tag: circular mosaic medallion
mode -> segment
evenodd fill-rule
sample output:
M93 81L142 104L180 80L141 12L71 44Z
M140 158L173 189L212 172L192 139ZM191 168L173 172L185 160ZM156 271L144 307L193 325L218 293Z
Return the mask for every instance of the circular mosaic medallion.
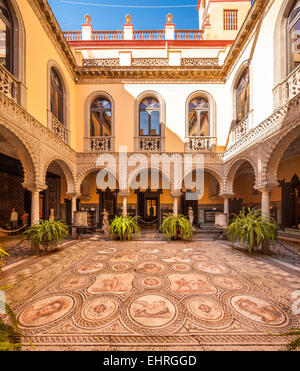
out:
M96 261L88 261L76 267L75 269L77 273L84 274L94 273L99 271L103 269L104 265L104 264L101 263Z
M143 261L144 260L148 260L149 261L157 259L157 256L153 254L149 254L142 256Z
M242 288L244 284L237 279L233 277L227 276L217 276L212 278L212 282L218 287L222 289L229 290L238 290Z
M155 262L146 262L139 264L137 268L140 273L150 274L157 273L157 274L162 273L165 269L165 265L161 263Z
M118 271L124 271L130 268L129 264L123 263L117 263L119 264L114 264L111 268L113 269L111 270Z
M176 252L173 253L168 250L168 253L165 253L161 255L161 259L167 262L174 263L176 262L181 263L187 263L191 261L188 255Z
M31 327L36 327L51 323L61 318L71 311L74 305L74 299L69 296L53 296L46 298L42 299L32 304L22 311L18 318L19 322L22 326Z
M196 264L196 268L204 272L211 274L223 274L227 272L228 271L226 267L217 264L213 264L205 262L201 262Z
M106 255L96 255L90 258L94 261L98 261L100 262L105 260L109 257Z
M160 287L164 284L163 280L157 277L145 277L147 278L143 278L140 282L145 288L152 289Z
M97 253L102 254L108 254L116 252L118 250L115 248L105 248L98 250Z
M177 264L173 264L172 268L175 270L180 271L187 271L191 268L187 265L182 263L175 263Z
M87 304L83 309L82 313L84 318L89 321L101 321L106 320L114 315L118 309L118 304L115 300L107 298L101 298L94 300Z
M211 258L209 256L205 255L201 255L195 254L196 255L192 255L192 259L198 262L207 262L211 261Z
M214 302L212 300L203 298L194 298L188 302L187 307L190 312L201 320L210 321L219 321L223 318L224 314L224 312L222 308Z
M92 280L87 276L70 276L72 277L68 277L65 279L59 284L59 288L66 291L73 291L78 290L84 288L88 286L92 283Z
M168 324L173 321L176 315L176 309L173 303L168 299L164 297L159 295L150 294L148 295L142 296L134 300L131 304L129 308L129 313L132 320L137 323L143 326L154 328L162 327Z
M189 318L194 322L199 324L204 327L216 329L216 328L221 329L227 328L232 323L233 319L228 309L220 301L210 297L195 295L187 297L183 302L186 306L186 313Z
M285 322L286 318L285 314L278 308L264 300L253 296L243 295L238 295L231 298L230 302L234 310L243 316L253 321L257 322L261 324L272 326L276 326L280 325Z

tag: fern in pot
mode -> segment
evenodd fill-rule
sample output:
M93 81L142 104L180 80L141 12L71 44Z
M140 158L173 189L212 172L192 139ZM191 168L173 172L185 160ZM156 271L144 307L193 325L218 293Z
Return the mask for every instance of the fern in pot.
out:
M270 242L271 240L274 245L277 231L277 227L271 218L268 220L262 217L260 210L256 209L250 209L249 207L246 212L245 207L238 215L234 215L233 219L227 230L228 237L232 244L238 239L241 244L247 243L248 251L251 256L254 247L260 245L261 243L266 244Z
M161 228L162 232L167 236L168 241L180 239L187 240L192 240L193 234L193 230L192 226L190 222L185 216L181 215L170 215L164 219Z
M121 215L123 216L116 216L111 223L110 228L110 235L112 240L114 239L118 239L121 241L127 241L132 240L134 236L138 235L140 233L140 229L138 225L137 224L137 217L125 216Z
M32 245L37 252L46 251L44 252L52 251L56 249L59 243L63 242L69 234L69 227L63 223L59 221L47 220L41 220L30 227L24 234L28 240L30 240Z

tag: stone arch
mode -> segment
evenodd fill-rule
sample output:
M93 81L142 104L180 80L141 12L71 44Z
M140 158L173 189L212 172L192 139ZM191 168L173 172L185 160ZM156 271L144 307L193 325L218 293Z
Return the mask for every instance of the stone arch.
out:
M30 143L27 143L25 139L18 130L4 126L0 121L1 134L10 144L18 156L18 158L22 165L24 174L24 182L23 184L25 188L30 187L38 182L39 178L39 164L37 154L32 153L30 149Z
M134 128L135 146L135 150L138 151L139 149L139 140L138 142L139 134L139 107L142 100L148 97L153 97L157 99L159 101L160 105L160 113L161 135L161 151L164 151L165 147L165 137L166 115L166 104L164 99L161 94L155 91L151 90L147 90L140 94L135 101L134 112Z
M111 173L111 175L115 176L117 187L119 183L119 178L117 172L111 169L107 169L104 165L103 167L92 166L83 170L77 175L76 182L76 187L75 187L77 195L78 194L80 194L80 188L83 181L88 175L96 171L99 171L104 169Z
M185 115L186 119L185 128L185 136L188 137L189 135L189 104L191 100L199 96L204 98L208 100L209 106L209 117L210 135L208 136L215 137L216 137L217 133L217 109L216 102L214 98L211 94L206 91L202 90L199 90L195 91L189 95L186 101L185 110L186 114Z
M52 163L55 163L60 167L64 174L67 181L67 193L71 194L76 192L75 191L75 178L74 171L71 164L61 157L59 157L55 156L48 160L43 168L42 177L43 180L46 181L46 177L47 171L49 167Z
M244 162L248 162L251 166L254 172L255 180L255 185L257 185L258 181L258 176L257 167L252 159L248 157L239 157L228 164L225 169L224 180L223 185L222 183L221 193L228 194L233 194L233 187L235 176L237 172L240 167Z
M267 157L263 165L263 183L268 184L277 185L277 174L280 161L285 152L288 148L291 143L300 136L300 125L290 128L290 130L284 132L284 134L279 137L269 151L270 154Z
M59 76L61 80L63 91L63 116L64 122L62 123L69 131L70 129L70 94L67 82L63 71L57 62L53 60L49 60L47 64L47 99L48 121L48 125L50 128L51 120L51 68L55 69Z
M90 131L91 109L91 105L95 99L101 97L105 98L110 102L111 106L112 121L111 134L111 150L114 151L115 145L115 103L113 98L110 94L105 91L99 90L97 90L89 95L86 99L84 105L84 136L85 138L84 143L84 147L85 151L89 151L90 149L89 145Z
M163 171L162 168L158 167L148 166L141 169L138 168L131 171L128 177L128 187L129 189L131 185L134 180L141 172L149 170L147 171L149 171L153 170L158 172L170 182L170 189L172 189L174 183L172 177L170 177L170 175Z

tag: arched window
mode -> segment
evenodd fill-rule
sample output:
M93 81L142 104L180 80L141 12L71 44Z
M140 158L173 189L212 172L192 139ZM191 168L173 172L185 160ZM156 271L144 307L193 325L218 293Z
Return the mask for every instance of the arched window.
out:
M111 104L106 98L100 97L94 100L91 106L90 134L91 137L107 136L111 136L112 132L112 113Z
M50 103L51 103L50 109L52 114L63 124L64 124L64 110L63 106L64 102L64 95L62 83L61 79L57 72L55 68L52 67L50 72L51 90L51 99Z
M14 72L13 69L13 25L11 16L7 5L5 0L0 0L0 64L4 66L8 70L12 73Z
M293 71L300 63L300 0L298 0L295 4L290 13L287 24L287 34L288 42L287 40L288 50L288 72Z
M191 100L189 104L189 137L193 137L208 136L210 135L209 110L209 103L205 98L201 97L196 97Z
M139 107L139 136L161 136L160 113L160 105L157 99L152 97L148 97L143 99Z
M236 91L236 105L237 111L236 116L237 120L235 121L238 123L248 116L250 104L249 99L249 69L247 68L242 74L237 84Z

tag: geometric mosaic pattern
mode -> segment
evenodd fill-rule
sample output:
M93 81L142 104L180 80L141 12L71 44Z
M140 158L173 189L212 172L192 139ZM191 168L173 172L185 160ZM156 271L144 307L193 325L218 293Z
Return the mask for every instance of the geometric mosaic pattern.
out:
M120 243L88 240L80 242L4 278L0 283L0 288L4 283L16 285L7 291L8 301L17 315L23 333L35 346L34 350L158 350L255 349L282 349L290 339L283 337L272 337L267 333L282 333L299 326L300 317L291 313L292 292L300 288L299 277L264 262L258 261L219 242L168 243L164 242L132 242Z

